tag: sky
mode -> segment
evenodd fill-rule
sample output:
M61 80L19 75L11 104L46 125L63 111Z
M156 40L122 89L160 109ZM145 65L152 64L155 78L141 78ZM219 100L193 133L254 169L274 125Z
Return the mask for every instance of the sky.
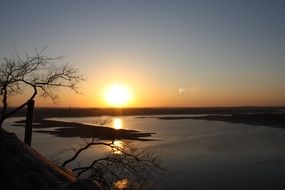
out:
M62 89L58 91L60 96L56 104L49 100L39 98L36 102L36 106L85 107L104 107L112 106L106 100L104 93L112 84L124 84L129 90L131 99L123 106L132 107L166 107L173 106L177 107L222 106L276 106L285 105L285 2L281 0L144 0L83 0L79 1L71 0L23 0L2 0L0 8L0 58L9 57L15 55L15 46L20 54L33 53L33 47L39 48L47 46L46 55L51 56L63 55L66 61L86 75L88 80L80 84L80 95L74 94L70 90ZM10 97L8 105L15 106L24 101L29 92L23 95Z

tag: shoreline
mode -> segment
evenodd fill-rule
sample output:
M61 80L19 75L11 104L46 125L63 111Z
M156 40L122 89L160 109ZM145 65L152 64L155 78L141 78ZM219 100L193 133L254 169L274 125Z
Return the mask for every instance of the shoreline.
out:
M154 133L150 132L144 132L136 130L119 129L115 129L110 127L104 126L98 126L89 124L85 124L76 122L69 122L52 120L40 119L35 119L34 121L33 132L41 133L45 133L59 137L69 137L92 138L97 138L100 140L125 140L148 141L156 141L160 139L151 138ZM19 120L12 125L15 127L25 127L25 120Z
M41 118L64 117L84 117L107 116L129 116L150 115L187 115L191 114L195 115L200 114L237 114L260 113L285 113L285 106L277 107L257 107L245 106L243 107L195 107L159 108L98 108L40 108L35 108L34 114L35 118ZM26 117L26 110L24 109L12 116L15 117Z
M257 126L264 126L269 127L280 128L285 129L285 113L266 113L262 114L256 113L254 114L243 114L223 115L211 115L190 117L186 116L173 116L175 117L167 116L159 117L153 116L155 117L148 117L151 118L155 118L165 120L172 120L189 119L200 120L217 121L221 121L231 123L240 123ZM147 117L136 117L139 118L149 118Z
M44 133L52 135L59 137L69 137L92 138L97 138L100 140L110 140L119 139L124 140L147 141L156 141L162 139L156 139L152 136L156 133L150 132L122 129L115 129L111 127L103 126L98 126L90 124L80 123L77 122L59 121L41 118L34 118L34 132L40 133ZM285 129L285 113L255 113L253 114L243 114L221 115L216 114L212 115L198 116L182 116L184 115L176 116L137 116L136 119L152 118L156 119L167 120L186 120L188 119L197 120L218 121L232 123L240 123L249 125L271 127L276 128ZM13 126L25 127L25 121L24 119L14 123Z

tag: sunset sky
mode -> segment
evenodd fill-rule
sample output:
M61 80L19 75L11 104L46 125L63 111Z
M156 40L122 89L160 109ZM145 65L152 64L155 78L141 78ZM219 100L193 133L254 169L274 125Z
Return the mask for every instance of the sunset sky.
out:
M285 1L271 0L143 0L97 0L51 0L47 1L35 0L1 1L0 8L0 58L13 56L15 46L20 54L32 53L34 46L40 48L47 45L46 55L51 56L64 55L65 59L82 73L87 75L88 80L80 84L81 88L81 94L77 95L68 90L61 90L58 104L54 105L50 100L37 99L37 106L105 107L113 106L106 99L106 90L114 84L124 85L128 90L128 99L123 106L130 107L179 106L202 106L285 105ZM10 98L9 104L14 106L24 100L24 95Z

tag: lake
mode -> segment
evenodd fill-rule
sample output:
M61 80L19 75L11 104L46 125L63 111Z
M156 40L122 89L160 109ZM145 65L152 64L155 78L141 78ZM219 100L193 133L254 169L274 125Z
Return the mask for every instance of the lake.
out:
M134 143L158 154L163 158L163 164L167 169L165 173L157 178L155 189L193 189L197 190L220 189L224 190L233 189L284 189L285 185L285 129L229 123L218 121L211 121L187 119L173 120L166 120L150 117L125 116L121 117L112 118L108 126L116 128L132 129L147 132L154 133L151 138L155 141L135 141ZM58 154L64 149L71 148L85 141L78 137L67 138L65 137L57 137L49 134L33 132L32 147L52 160L61 160L73 154L69 151L64 154ZM106 149L102 148L97 150L92 149L83 155L77 160L83 165L89 162L97 156L103 153ZM79 117L77 118L51 118L53 120L96 124L98 117ZM10 127L14 122L23 118L11 118L5 123L4 128L17 134L23 140L24 130L22 127Z

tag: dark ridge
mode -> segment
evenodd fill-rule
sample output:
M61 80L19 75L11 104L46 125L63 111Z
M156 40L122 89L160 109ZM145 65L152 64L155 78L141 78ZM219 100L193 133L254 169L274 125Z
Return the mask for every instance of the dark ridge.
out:
M244 114L224 115L208 115L204 116L186 117L181 116L175 117L168 116L162 117L151 117L154 118L166 120L170 120L191 119L201 120L218 121L222 121L232 123L245 123L243 124L262 126L272 127L285 129L285 113L257 113L253 114ZM138 118L142 118L144 117L140 117Z
M124 108L120 109L116 108L35 108L35 117L40 118L63 117L84 117L101 116L105 115L106 116L121 116L144 115L170 115L177 114L181 115L190 114L235 114L258 113L276 113L285 112L285 106L279 107L252 107L248 106L246 107L191 107L187 108L187 107L178 108L172 107L174 108ZM26 112L22 110L13 116L19 116L24 117Z
M285 114L235 114L237 115L226 116L212 115L196 118L193 119L202 119L214 121L222 121L232 123L242 123L252 125L265 126L285 129Z
M101 190L102 188L96 183L90 180L86 180L84 181L76 178L74 174L70 171L56 165L17 138L15 134L7 132L0 127L0 157L1 179L1 183L0 187L4 190L40 190L73 190L77 189L86 190Z

